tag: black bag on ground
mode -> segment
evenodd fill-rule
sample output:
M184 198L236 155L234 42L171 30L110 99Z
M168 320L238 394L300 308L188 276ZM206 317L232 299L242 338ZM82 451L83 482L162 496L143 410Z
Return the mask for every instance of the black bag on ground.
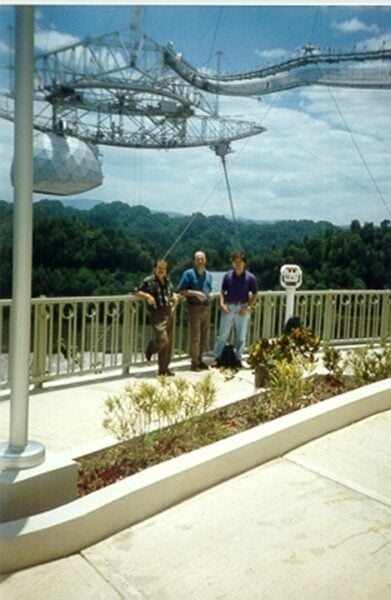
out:
M218 361L219 366L226 368L237 368L237 360L234 349L232 344L226 344L220 357Z
M303 329L302 324L300 318L297 316L293 316L288 319L288 320L285 325L283 333L288 336L294 329Z

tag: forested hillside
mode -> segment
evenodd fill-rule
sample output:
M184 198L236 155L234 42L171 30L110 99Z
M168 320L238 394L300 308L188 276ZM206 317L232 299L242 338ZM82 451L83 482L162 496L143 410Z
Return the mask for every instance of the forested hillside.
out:
M298 263L304 271L303 287L308 289L349 288L383 289L391 286L391 230L389 221L384 221L380 227L353 221L349 229L341 229L328 222L296 221L289 220L272 223L238 222L236 228L234 223L225 217L197 215L171 217L163 213L154 213L142 206L132 206L119 202L98 205L89 210L66 207L59 201L44 200L34 204L33 261L33 295L60 296L110 294L121 294L132 290L134 286L150 270L153 259L164 255L175 244L168 257L172 279L176 284L182 270L190 264L193 251L201 248L208 254L208 267L213 270L225 270L230 267L229 256L240 245L249 257L249 268L257 275L262 289L278 289L279 267L285 263ZM0 298L11 297L12 205L0 200Z

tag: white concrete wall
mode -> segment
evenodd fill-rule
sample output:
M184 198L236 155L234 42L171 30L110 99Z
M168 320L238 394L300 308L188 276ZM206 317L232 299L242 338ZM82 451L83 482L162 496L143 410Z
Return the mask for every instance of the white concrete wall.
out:
M73 461L62 457L49 454L43 464L36 468L23 470L9 470L0 472L0 523L26 517L55 508L73 500L77 497L77 464Z

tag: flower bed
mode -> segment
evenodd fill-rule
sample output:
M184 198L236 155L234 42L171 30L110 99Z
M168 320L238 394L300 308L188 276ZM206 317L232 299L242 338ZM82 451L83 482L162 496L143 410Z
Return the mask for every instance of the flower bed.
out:
M157 387L147 383L141 384L138 389L133 384L122 397L107 398L106 403L108 416L105 420L106 425L122 442L113 447L78 459L78 493L82 496L141 471L146 468L241 432L294 411L369 383L388 378L391 373L391 344L384 339L377 348L372 345L356 349L343 358L340 351L332 347L324 347L323 362L329 374L307 376L313 369L317 360L315 354L319 347L319 338L313 335L311 330L297 329L272 341L262 340L254 344L250 350L248 362L255 370L262 365L268 369L266 392L259 393L250 398L222 408L210 410L213 405L215 390L209 374L194 385L178 377L174 383L163 378ZM150 427L153 418L160 420L163 415L164 420L154 432ZM148 425L147 429L139 426L146 421Z
M159 463L246 430L298 409L311 405L354 388L353 379L344 376L338 380L329 375L315 375L310 378L309 392L301 399L284 406L284 411L276 414L275 407L259 394L226 407L220 408L161 429L138 436L128 441L124 441L111 448L77 459L79 471L78 478L79 497L88 494Z

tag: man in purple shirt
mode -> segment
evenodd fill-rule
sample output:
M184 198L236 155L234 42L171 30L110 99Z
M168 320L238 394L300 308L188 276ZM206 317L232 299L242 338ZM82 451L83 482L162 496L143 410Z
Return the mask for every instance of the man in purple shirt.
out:
M257 300L258 287L255 276L250 272L246 270L246 258L244 253L238 252L233 255L232 260L233 269L226 273L223 278L220 296L220 307L222 312L220 322L220 326L215 348L215 366L219 366L219 362L233 324L235 328L235 352L238 368L242 367L242 357L245 347L247 330L252 307L254 306Z

